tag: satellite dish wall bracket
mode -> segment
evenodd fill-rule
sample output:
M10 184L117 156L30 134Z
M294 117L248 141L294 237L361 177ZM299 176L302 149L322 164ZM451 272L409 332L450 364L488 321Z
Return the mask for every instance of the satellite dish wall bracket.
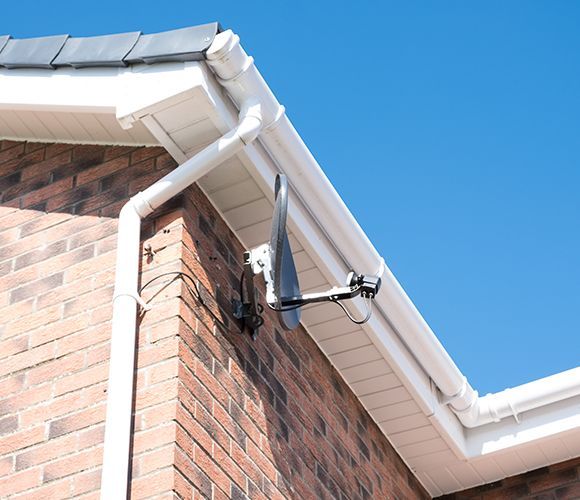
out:
M258 333L259 329L265 321L261 315L263 308L258 301L258 290L255 288L253 279L255 275L261 273L266 266L270 267L270 260L263 258L268 255L269 249L269 244L264 244L250 251L244 253L243 276L243 281L245 285L245 294L248 300L244 301L244 290L240 289L240 300L232 299L233 312L233 316L237 319L243 320L245 326L249 327L252 331L251 335L254 340Z

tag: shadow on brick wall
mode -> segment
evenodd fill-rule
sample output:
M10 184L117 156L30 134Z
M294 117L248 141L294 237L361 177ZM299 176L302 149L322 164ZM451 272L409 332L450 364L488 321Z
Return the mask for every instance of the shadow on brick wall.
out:
M180 240L143 262L144 280L167 270L185 272L195 280L196 288L169 277L167 284L159 283L154 300L164 300L164 305L139 318L148 327L139 329L137 363L168 367L161 382L148 389L146 385L153 372L144 367L134 381L143 393L136 391L135 406L141 397L149 409L134 412L134 450L133 477L145 493L152 485L149 474L141 475L152 464L143 457L159 460L157 467L176 470L175 488L190 496L193 488L208 498L429 498L309 334L301 328L286 333L270 310L255 342L232 315L231 300L239 297L242 254L244 249L200 189L194 185L143 221L141 239L158 242L179 235ZM44 341L56 346L30 358L37 365L58 367L46 376L64 376L62 358L82 354L77 391L93 390L90 409L62 407L62 414L73 412L72 417L46 413L40 416L51 437L51 429L65 429L67 433L92 431L90 445L97 450L102 443L112 294L118 213L128 198L175 167L175 163L162 148L20 143L1 141L0 146L0 289L13 316L2 324L2 336L19 336L49 320L54 322ZM153 456L146 444L162 438L163 425L148 431L142 421L174 422L178 433L168 438L177 442L173 456ZM163 342L151 337L153 328L146 323L156 315L164 316ZM96 453L90 466L91 488L98 489L100 456ZM76 333L66 332L62 322L71 317L87 319ZM68 351L58 352L64 335ZM54 309L59 317L47 315ZM16 308L25 321L15 316Z
M196 364L191 374L201 388L200 393L190 395L196 399L196 419L211 439L195 441L195 450L205 458L196 465L195 452L189 466L197 467L200 491L211 498L211 488L218 488L232 498L429 498L425 492L307 332L301 327L291 332L283 331L275 313L265 309L264 322L255 341L232 314L231 300L240 298L243 247L201 191L195 185L186 191L184 201L184 269L197 280L201 300L185 290L184 294L188 320L184 340L195 356ZM224 476L211 468L201 468L211 457ZM260 283L260 302L264 305L263 287Z

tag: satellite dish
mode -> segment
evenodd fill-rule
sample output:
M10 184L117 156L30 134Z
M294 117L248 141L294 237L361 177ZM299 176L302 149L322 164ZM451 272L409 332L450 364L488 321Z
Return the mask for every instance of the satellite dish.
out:
M288 207L288 183L285 175L278 173L275 183L275 203L272 221L270 242L244 253L244 275L246 301L244 301L243 285L240 290L240 300L233 300L234 315L252 329L252 337L256 336L259 328L264 322L262 315L263 308L257 301L258 293L254 286L253 278L258 274L263 273L266 286L266 301L270 309L278 312L281 325L285 330L293 330L300 324L300 307L314 302L336 302L353 322L361 324L369 320L371 313L371 302L378 292L381 284L380 277L357 274L353 271L348 274L346 286L333 288L327 291L301 295L300 289L296 270L286 230ZM361 320L354 319L340 301L353 298L359 295L368 300L366 317Z
M284 329L292 330L298 326L301 314L298 306L284 307L282 303L283 298L300 296L300 289L296 269L287 234L286 227L288 203L288 187L286 175L277 174L275 188L275 203L271 231L270 249L272 276L275 300L274 305L279 312L280 321Z

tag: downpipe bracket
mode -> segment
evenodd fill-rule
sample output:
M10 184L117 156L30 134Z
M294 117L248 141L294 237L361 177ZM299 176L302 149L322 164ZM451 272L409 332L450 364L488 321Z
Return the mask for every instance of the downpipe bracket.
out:
M140 295L136 292L124 292L120 293L115 293L113 297L113 303L120 297L121 297L125 296L133 298L137 303L144 311L148 311L152 309L152 306L145 302Z

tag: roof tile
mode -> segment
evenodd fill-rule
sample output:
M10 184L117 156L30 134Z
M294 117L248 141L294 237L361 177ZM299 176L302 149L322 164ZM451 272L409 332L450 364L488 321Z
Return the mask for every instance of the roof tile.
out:
M52 63L66 42L68 35L58 35L46 37L25 39L9 39L0 53L0 66L4 66L8 68L53 68Z
M2 51L4 47L7 43L10 38L9 34L4 36L0 36L0 52Z
M72 66L76 68L102 66L127 66L123 59L130 52L137 42L141 33L139 32L126 33L100 36L77 38L69 38L56 58L53 62L53 66Z
M215 36L221 29L217 22L203 25L147 35L142 35L134 47L124 60L128 63L145 63L149 64L160 62L200 60L204 58L204 53L211 44Z

